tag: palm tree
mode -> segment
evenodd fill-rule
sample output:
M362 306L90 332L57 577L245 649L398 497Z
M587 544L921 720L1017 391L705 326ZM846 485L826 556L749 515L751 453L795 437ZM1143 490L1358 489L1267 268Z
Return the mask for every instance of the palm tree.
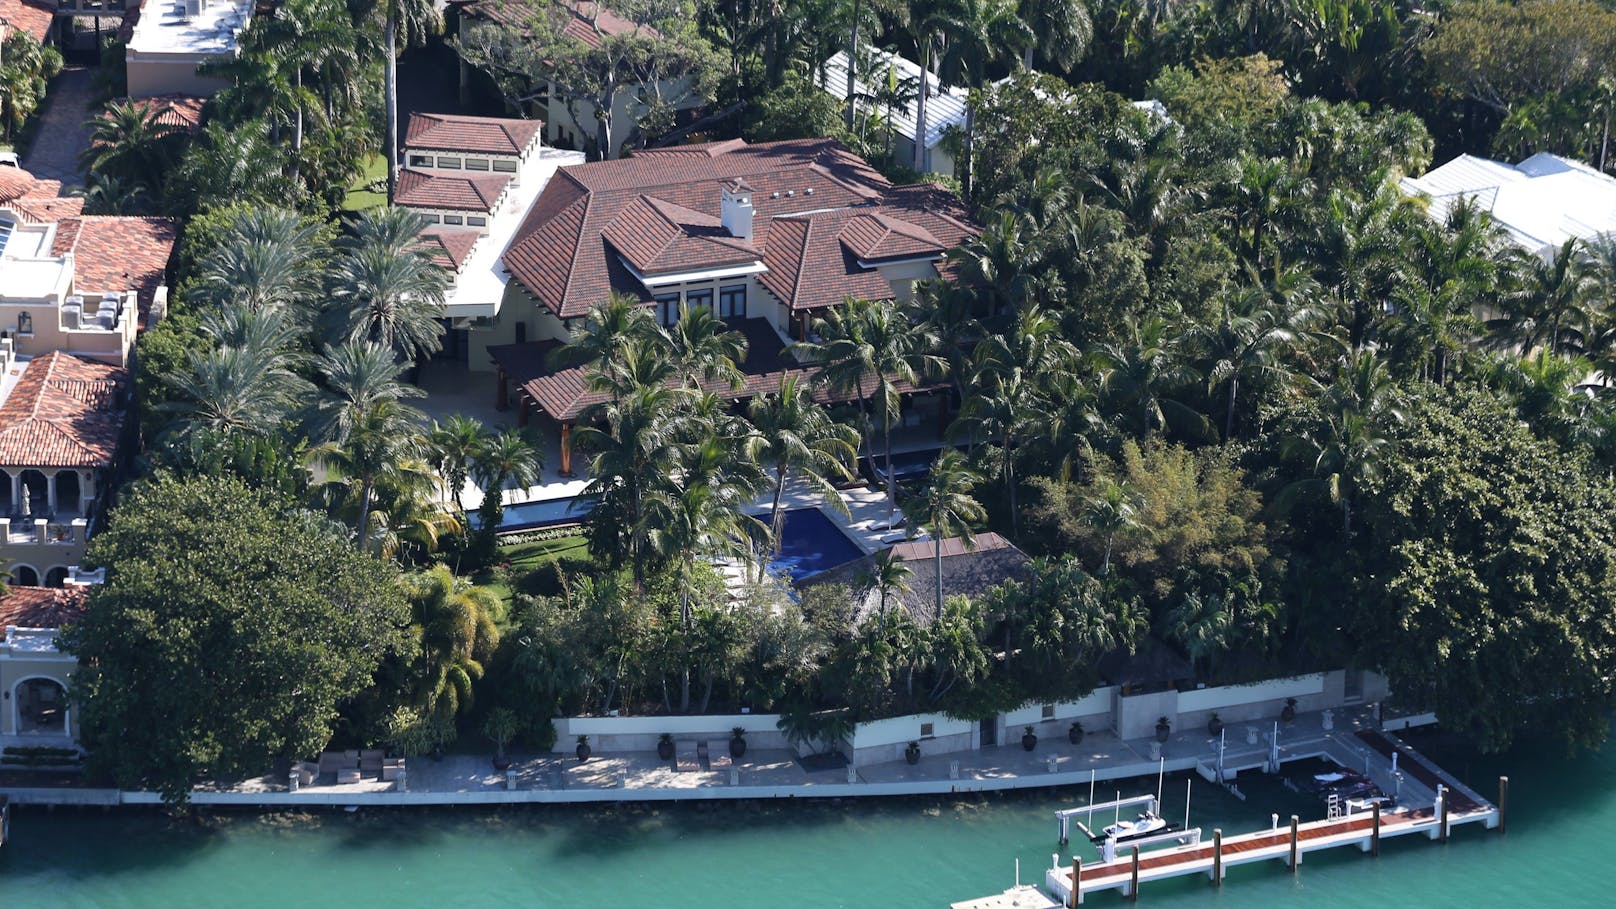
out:
M1063 73L1069 73L1086 52L1094 36L1094 26L1086 4L1077 0L1018 0L1017 13L1035 38L1022 49L1022 66L1029 70L1033 68L1035 52L1045 60L1053 64Z
M940 373L945 365L938 356L925 351L931 346L923 332L907 318L903 309L891 301L851 301L815 323L816 330L825 340L821 343L803 343L796 346L806 353L806 361L820 365L814 381L841 391L858 395L862 407L865 396L864 388L873 383L871 395L883 431L890 518L897 508L896 478L892 464L891 427L896 423L901 402L900 385L916 386L926 376Z
M748 404L747 415L754 432L746 438L747 456L755 462L774 468L774 484L769 525L773 551L778 554L783 517L782 502L784 490L794 475L822 497L823 501L846 513L846 504L837 492L834 480L849 479L853 474L846 465L856 460L859 435L855 429L832 419L824 408L812 400L809 390L797 375L782 375L777 393L753 398Z
M986 511L971 494L981 478L966 465L963 455L953 448L944 451L932 465L925 483L916 494L915 503L923 518L926 528L933 538L936 591L936 615L942 615L945 598L942 573L942 545L945 538L958 538L967 549L974 548L972 524L986 520Z
M885 627L889 602L892 596L907 593L911 590L908 580L911 570L904 561L895 557L893 548L889 547L876 555L869 568L860 574L856 580L856 585L859 589L878 594L878 621L881 627Z
M610 372L613 363L620 359L629 346L659 340L670 343L665 332L656 322L650 309L633 297L613 292L607 300L593 306L581 324L572 331L567 344L554 350L549 356L547 365L554 371L589 364L595 373L604 375Z
M1142 527L1139 517L1142 497L1128 482L1104 479L1095 494L1085 501L1082 513L1082 521L1102 536L1105 541L1100 576L1107 577L1116 538L1138 532Z
M308 308L316 290L320 265L316 223L291 210L269 207L252 207L238 213L220 238L218 244L204 253L197 265L196 281L187 298L204 309L219 309L236 303L248 308Z
M412 363L441 349L443 307L448 275L421 249L403 248L400 234L408 231L412 237L426 223L416 214L398 208L367 211L355 226L355 239L336 264L332 281L332 303L326 312L327 338L369 341L390 348L399 360Z
M1102 367L1102 387L1124 411L1130 410L1139 415L1143 436L1148 440L1155 429L1174 422L1186 427L1205 427L1206 417L1172 396L1196 380L1193 369L1185 362L1180 347L1180 336L1169 331L1166 321L1159 316L1131 324L1130 338L1125 342L1103 344L1096 349Z
M486 438L472 465L472 471L483 491L483 502L479 509L484 531L492 532L499 524L503 509L503 490L512 485L519 489L526 489L538 484L542 479L543 453L520 429L508 427Z
M597 557L610 558L616 565L625 557L633 564L635 585L642 590L646 574L646 554L643 544L647 523L647 502L669 489L681 456L681 422L677 402L681 393L660 383L635 387L609 402L586 410L573 437L580 450L595 452L590 465L590 481L579 494L576 502L589 505L592 551Z
M400 152L398 141L397 60L404 47L420 47L440 28L441 22L435 4L430 0L378 0L371 13L383 16L384 91L385 127L383 143L388 165L388 198L392 198L397 186Z
M487 588L474 586L453 576L445 565L439 564L410 580L413 623L420 645L421 674L417 696L425 709L442 720L451 721L472 706L473 682L484 674L484 663L492 656L500 641L499 623L505 614L499 597Z
M1041 304L1049 287L1049 277L1052 271L1047 245L1041 240L1034 221L1007 207L988 217L980 235L968 238L947 255L961 269L963 283L980 289L977 294L986 300L986 315L990 317L1006 311L1017 312L1026 307Z
M369 550L371 541L371 513L378 484L417 463L424 443L410 409L395 399L378 399L348 422L344 435L318 447L315 451L331 471L334 486L350 486L358 502L356 524L358 549Z
M394 412L399 419L414 424L425 419L421 412L402 403L405 399L425 397L423 391L399 380L404 367L394 359L391 350L374 343L350 342L330 350L320 357L318 367L323 379L325 390L311 417L313 439L339 443L364 422L379 404L396 405Z
M909 4L908 27L919 51L920 81L917 92L913 168L923 174L929 170L929 153L926 143L928 128L927 105L932 88L931 82L935 56L941 36L960 32L967 13L967 0L916 0Z
M844 98L846 102L846 127L851 133L855 128L855 101L857 70L861 52L859 33L861 27L867 25L874 29L879 27L878 13L897 10L897 4L890 0L842 0L850 5L846 21L849 25L849 39L847 47L848 63Z
M1253 383L1269 378L1286 379L1291 375L1284 361L1317 315L1310 307L1288 308L1271 299L1260 289L1248 288L1225 296L1220 304L1216 323L1192 327L1192 337L1206 352L1209 363L1205 378L1209 393L1222 383L1227 386L1224 440L1232 440L1237 400L1243 380Z
M1166 636L1184 647L1188 657L1197 670L1207 670L1213 657L1226 651L1234 628L1233 614L1226 606L1223 595L1203 595L1195 590L1185 594L1183 601L1169 613Z
M690 387L694 388L705 382L726 382L732 390L742 388L745 377L736 366L746 358L747 340L740 332L731 330L710 308L705 307L689 310L681 304L679 320L668 331L671 347L671 360L676 371L683 375Z
M1576 238L1569 238L1548 259L1524 253L1516 257L1519 284L1499 300L1503 315L1486 323L1493 332L1495 346L1511 346L1522 356L1532 353L1540 343L1555 352L1574 351L1577 345L1569 343L1561 334L1565 326L1585 323L1588 315L1585 309L1588 272L1582 265L1582 242Z
M87 122L90 133L89 145L80 156L80 167L87 172L114 178L142 187L149 192L157 191L175 160L176 140L181 134L176 127L162 122L162 116L173 109L167 104L157 105L124 99L109 102L104 111Z
M1001 59L1012 58L1024 50L1029 51L1038 41L1029 26L1017 15L1016 0L959 0L960 6L955 26L947 33L948 41L940 60L940 78L979 90L987 84L990 66ZM967 103L964 127L964 159L959 169L964 197L971 198L971 177L974 160L975 107Z
M470 473L486 451L492 436L480 420L456 413L442 423L433 422L427 434L427 439L435 466L441 475L457 510L463 514L465 510L462 495Z
M170 429L183 437L206 431L213 434L260 436L272 433L289 417L307 383L289 369L282 352L249 347L219 347L205 353L192 353L189 369L169 375L165 380L175 392L175 399L159 406L177 416Z
M1414 208L1390 180L1379 178L1376 188L1366 197L1348 189L1333 190L1324 200L1311 243L1311 256L1320 266L1320 283L1333 294L1353 351L1361 350L1374 336L1378 319L1384 314L1382 302L1390 295L1392 276L1401 263L1404 233L1414 222Z

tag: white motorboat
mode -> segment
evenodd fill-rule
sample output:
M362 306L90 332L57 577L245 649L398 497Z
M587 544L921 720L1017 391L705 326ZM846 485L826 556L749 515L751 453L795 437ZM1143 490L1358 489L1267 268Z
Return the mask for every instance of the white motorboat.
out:
M1092 837L1092 841L1097 843L1110 840L1120 843L1169 831L1168 822L1154 813L1148 811L1140 814L1135 820L1118 822L1107 826L1098 834Z

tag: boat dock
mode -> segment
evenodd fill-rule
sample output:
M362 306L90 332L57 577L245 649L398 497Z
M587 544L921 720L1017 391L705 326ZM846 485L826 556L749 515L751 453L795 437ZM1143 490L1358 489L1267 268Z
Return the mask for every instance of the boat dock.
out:
M1276 814L1269 829L1227 836L1219 828L1209 838L1178 844L1166 837L1119 845L1091 861L1075 855L1067 862L1055 853L1043 880L1046 903L1031 902L1023 886L983 901L954 903L955 909L998 906L1080 906L1090 894L1114 889L1136 901L1142 884L1152 881L1201 873L1219 887L1230 866L1278 860L1296 873L1306 853L1350 845L1376 855L1382 839L1416 834L1444 842L1456 826L1482 824L1488 829L1504 829L1509 778L1500 778L1497 804L1488 801L1402 741L1380 730L1335 731L1303 748L1224 762L1220 771L1214 762L1202 761L1195 768L1202 776L1227 784L1238 770L1257 766L1275 773L1288 761L1322 756L1371 778L1389 798L1390 807L1374 800L1332 802L1326 819L1303 822L1293 814L1284 823ZM1070 808L1056 813L1064 833L1067 819L1090 810L1086 808ZM1112 809L1112 802L1094 808ZM1152 845L1165 845L1158 849L1140 849Z

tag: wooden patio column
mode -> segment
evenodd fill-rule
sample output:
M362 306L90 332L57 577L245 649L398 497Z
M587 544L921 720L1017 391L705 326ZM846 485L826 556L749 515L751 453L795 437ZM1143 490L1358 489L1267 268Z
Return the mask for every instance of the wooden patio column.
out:
M573 422L563 422L561 426L560 449L560 477L569 478L574 476L571 462L572 458L571 435Z
M528 425L529 419L529 399L525 393L518 393L517 413L517 422L518 426L524 427Z
M503 367L496 367L496 409L503 412L509 408L509 399L508 380Z

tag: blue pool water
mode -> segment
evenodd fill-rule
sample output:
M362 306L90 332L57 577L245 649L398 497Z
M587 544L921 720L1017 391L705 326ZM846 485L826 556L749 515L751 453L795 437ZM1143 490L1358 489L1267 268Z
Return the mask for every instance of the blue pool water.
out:
M836 525L817 508L803 508L784 512L782 520L780 555L769 564L775 572L786 572L796 581L860 557L863 553Z
M531 529L580 523L587 515L592 506L587 502L574 503L573 498L543 500L511 505L505 507L499 527L500 532Z

